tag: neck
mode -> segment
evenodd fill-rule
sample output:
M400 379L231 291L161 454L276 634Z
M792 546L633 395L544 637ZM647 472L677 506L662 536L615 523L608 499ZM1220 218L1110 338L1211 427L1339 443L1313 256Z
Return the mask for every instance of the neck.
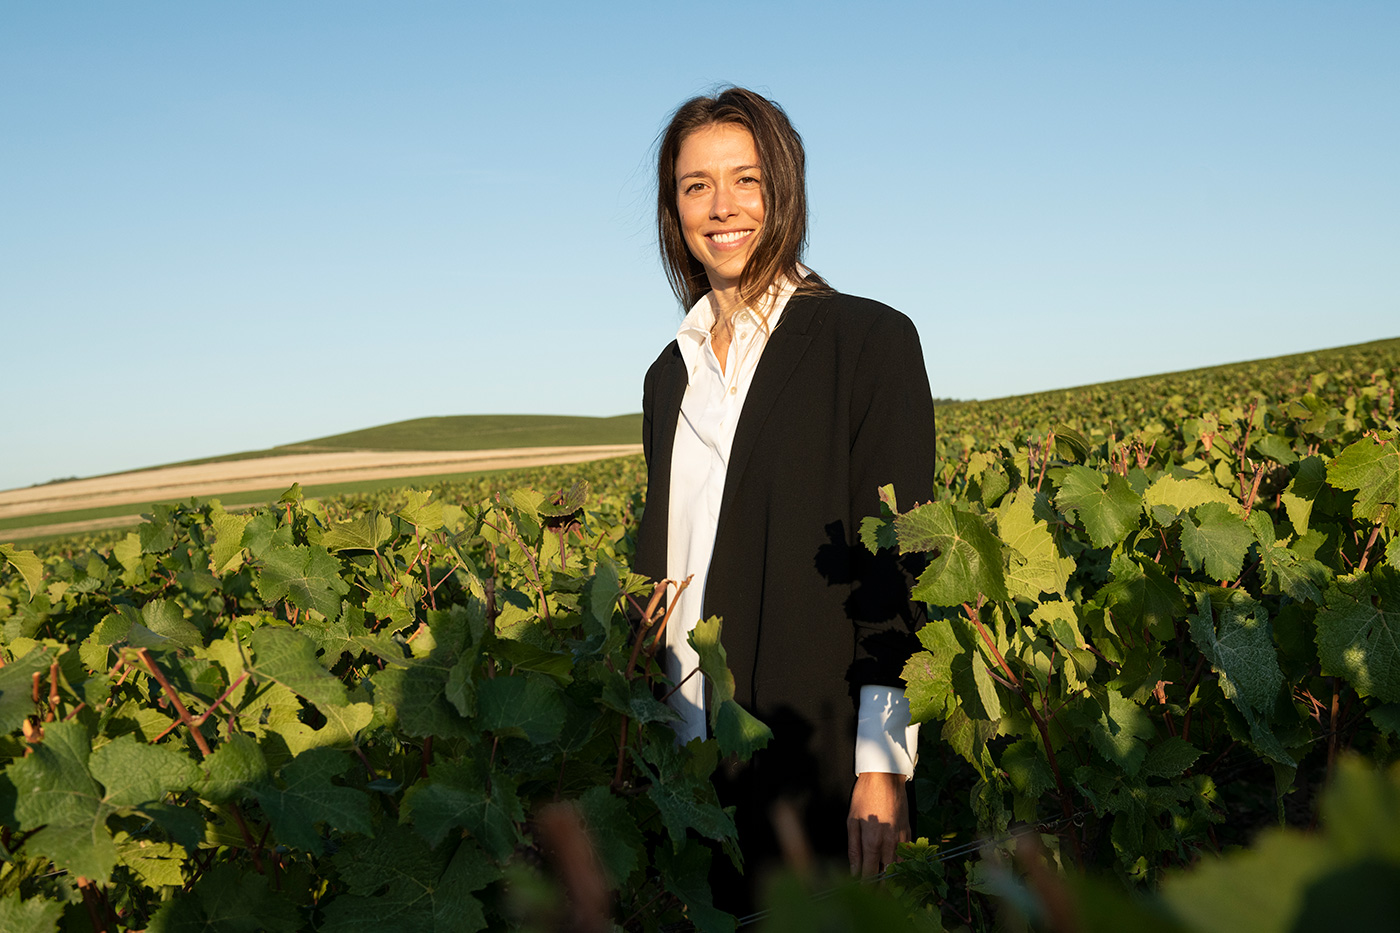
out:
M724 321L730 318L744 307L739 295L739 289L737 285L724 288L712 287L711 294L712 300L718 319Z

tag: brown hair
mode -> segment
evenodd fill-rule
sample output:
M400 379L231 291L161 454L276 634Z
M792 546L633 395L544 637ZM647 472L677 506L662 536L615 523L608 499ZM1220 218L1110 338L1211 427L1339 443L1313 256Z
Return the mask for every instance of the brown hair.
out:
M728 124L742 126L753 138L761 173L760 180L764 217L757 241L739 280L739 300L752 308L775 281L785 277L800 283L803 291L829 291L827 284L814 274L804 280L798 266L807 241L807 211L805 183L805 154L801 138L780 105L744 88L728 87L712 97L699 96L685 102L675 111L663 133L658 150L657 234L668 280L679 301L688 308L710 289L703 266L691 253L682 234L677 199L675 168L681 145L690 134L709 125Z

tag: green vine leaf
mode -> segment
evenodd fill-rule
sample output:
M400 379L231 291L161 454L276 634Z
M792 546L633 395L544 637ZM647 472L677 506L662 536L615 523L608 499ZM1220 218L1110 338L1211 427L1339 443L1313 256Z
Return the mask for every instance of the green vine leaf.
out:
M1298 535L1307 534L1314 505L1326 482L1327 475L1326 464L1320 456L1309 456L1300 461L1296 466L1293 478L1281 496L1281 502L1292 525Z
M340 598L349 592L349 586L339 577L340 565L323 546L292 545L271 547L262 556L262 570L256 574L256 586L259 595L268 607L284 598L300 609L313 609L327 618L334 618L340 606Z
M1077 513L1094 547L1104 548L1119 544L1139 522L1143 501L1123 477L1115 473L1104 474L1088 467L1068 466L1061 477L1054 503L1063 511Z
M1373 696L1385 702L1400 701L1400 574L1389 567L1380 567L1374 573L1338 579L1326 594L1326 609L1318 612L1316 641L1324 675L1344 677L1362 697Z
M558 685L551 680L540 676L516 675L484 680L477 687L477 723L479 728L504 736L520 736L535 744L547 743L558 736L563 723L565 710Z
M348 754L330 749L317 748L299 754L280 772L278 781L264 781L253 792L272 824L274 835L279 843L317 855L323 852L322 838L315 825L324 822L342 832L373 835L368 798L362 791L334 784L331 779L345 772L354 762Z
M1296 766L1296 762L1270 728L1269 721L1283 685L1283 678L1267 616L1262 605L1244 596L1233 594L1220 610L1219 624L1215 621L1211 599L1203 593L1198 599L1198 612L1190 620L1190 635L1219 676L1222 692L1233 701L1249 725L1252 743L1264 754L1283 765Z
M1146 627L1155 637L1166 640L1174 635L1174 620L1184 614L1185 603L1180 589L1156 562L1123 555L1114 556L1110 566L1112 581L1100 591L1098 598L1112 612L1116 629L1125 640L1132 640L1133 626Z
M344 684L326 671L317 660L315 643L292 628L266 625L254 631L250 643L252 656L248 664L248 671L255 678L268 680L282 685L320 707L344 707L349 701Z
M210 566L215 575L235 571L243 564L243 536L250 520L248 516L227 513L220 507L212 514L211 521L215 544L210 553Z
M486 763L477 759L435 762L429 768L427 781L414 784L406 793L400 811L400 822L412 825L431 847L442 841L450 830L460 827L466 829L492 858L504 863L520 838L517 824L525 818L515 780L494 770Z
M269 780L270 776L268 765L256 740L250 736L235 732L202 762L202 770L207 776L203 782L195 785L197 792L207 800L220 804L236 801L252 794L255 788Z
M200 877L188 894L179 894L161 904L147 929L151 933L295 933L303 927L295 905L286 894L272 891L270 879L247 868L225 862L216 865Z
M430 501L432 494L432 490L421 490L411 489L407 491L408 504L397 513L400 518L412 525L416 526L420 532L436 530L442 527L443 503Z
M1214 503L1223 505L1236 514L1242 515L1243 510L1238 500L1219 486L1207 479L1197 478L1183 478L1170 474L1164 474L1155 480L1143 494L1143 504L1148 510L1164 507L1176 513L1182 513L1206 504Z
M1244 522L1225 505L1217 502L1199 505L1181 523L1181 544L1186 563L1195 571L1203 570L1212 579L1226 582L1234 580L1240 575L1245 555L1256 539Z
M1107 760L1117 765L1130 777L1137 775L1145 760L1148 752L1147 742L1154 737L1155 731L1150 718L1142 706L1125 697L1116 690L1108 690L1109 709L1099 711L1099 719L1089 730L1089 737L1095 749Z
M1012 598L1024 598L1036 603L1044 593L1062 595L1075 567L1074 562L1063 555L1050 531L1048 522L1036 515L1037 505L1048 512L1044 499L1027 486L1022 486L1011 500L1004 500L997 512L997 527L1002 542L1009 546L1009 566L1006 573L1007 591Z
M30 696L33 675L47 672L55 656L53 649L45 646L36 646L17 659L0 668L0 733L11 733L19 729L25 718L35 711L35 706Z
M582 794L578 802L587 832L596 849L600 861L614 886L621 885L645 859L645 840L628 808L626 801L612 793L607 786L594 786Z
M1142 766L1142 772L1150 776L1174 778L1185 772L1203 754L1200 749L1178 736L1170 736L1149 749Z
M1350 445L1327 465L1327 481L1336 488L1357 491L1353 507L1353 517L1369 523L1384 524L1393 531L1400 531L1400 442L1394 432L1382 432L1376 438L1366 437Z
M323 535L320 542L321 546L332 552L347 550L361 550L376 551L394 536L393 522L385 515L375 511L346 522L342 522L331 525Z
M103 804L103 791L89 771L90 741L85 728L78 722L51 723L46 729L44 741L35 747L32 754L13 763L5 772L16 788L15 814L22 830L37 830L35 840L45 854L59 867L88 878L105 881L119 860L118 850L104 822L115 810Z
M544 518L564 518L572 515L582 509L588 501L589 485L586 481L578 480L569 489L543 498L536 507L537 514Z
M63 905L56 901L50 901L37 896L22 901L19 892L16 891L6 896L0 897L0 930L27 931L27 933L47 933L56 929L63 912Z
M329 901L323 933L379 933L386 930L442 931L474 933L488 925L481 902L474 894L501 876L499 871L470 840L455 846L447 845L430 848L408 829L390 826L374 840L356 839L334 857L336 868L350 891Z
M39 591L42 585L43 571L42 563L33 551L17 549L14 545L0 542L0 562L7 563L19 572L29 591L31 600Z
M992 600L1008 599L1001 544L981 518L968 512L957 510L946 502L933 502L917 506L895 518L896 533L901 553L930 553L934 555L912 590L913 598L938 606L958 606L966 602L975 602L980 595Z

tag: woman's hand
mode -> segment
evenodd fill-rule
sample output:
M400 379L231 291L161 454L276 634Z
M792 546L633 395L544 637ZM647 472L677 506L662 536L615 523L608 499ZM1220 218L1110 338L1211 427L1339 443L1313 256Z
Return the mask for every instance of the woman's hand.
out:
M875 876L894 861L897 842L908 842L911 836L904 774L863 771L859 774L853 791L847 820L848 834L848 855L852 873L867 877Z

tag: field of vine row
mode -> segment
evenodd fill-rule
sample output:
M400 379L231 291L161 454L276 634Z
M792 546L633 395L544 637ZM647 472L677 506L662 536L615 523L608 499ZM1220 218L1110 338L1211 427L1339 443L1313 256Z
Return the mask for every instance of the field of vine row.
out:
M643 506L643 468L636 457L365 496L309 501L295 488L268 506L232 514L213 502L163 505L138 530L0 551L0 930L446 930L582 928L734 930L737 920L712 908L707 877L711 858L742 858L742 844L709 783L721 756L751 754L767 733L727 695L720 619L701 625L694 638L715 689L712 740L677 750L653 649L663 617L653 583L630 573L631 534ZM880 888L794 875L775 884L767 928L1254 931L1302 929L1318 918L1394 918L1400 881L1400 471L1400 340L1303 356L940 409L941 474L934 490L885 490L886 511L861 527L866 545L928 555L915 595L930 612L904 676L921 731L919 840Z

